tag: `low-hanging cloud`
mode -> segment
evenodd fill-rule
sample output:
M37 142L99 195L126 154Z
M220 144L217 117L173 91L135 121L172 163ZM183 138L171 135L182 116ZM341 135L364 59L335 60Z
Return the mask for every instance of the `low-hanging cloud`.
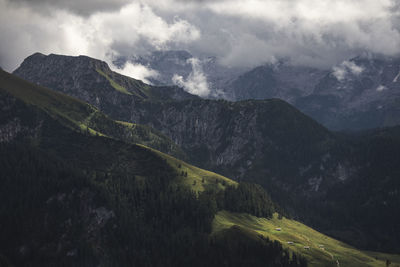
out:
M344 61L339 65L333 67L333 74L339 82L345 80L346 76L350 74L357 76L361 74L364 70L365 69L361 66L359 66L352 61L346 61L348 60Z
M147 84L151 84L150 78L157 79L158 75L160 74L156 71L146 66L129 62L126 62L124 66L121 68L119 68L113 65L111 66L112 70L121 74L141 80Z
M208 55L217 56L219 63L228 66L253 66L286 58L293 64L329 68L364 52L389 56L398 56L400 51L400 19L399 4L394 0L318 0L176 0L90 0L86 1L74 0L0 0L0 65L7 70L13 69L28 55L35 52L69 54L73 55L84 54L108 61L116 55L128 56L146 53L153 50L186 49L197 57Z
M207 78L202 69L201 62L198 58L191 58L187 60L192 66L192 71L186 79L179 75L175 74L172 78L172 82L177 85L184 88L188 92L192 94L198 95L202 97L206 97L210 95L210 89L207 80Z
M195 48L201 51L210 52L210 47L206 44L211 41L224 65L240 65L249 66L274 61L280 58L289 58L293 64L318 66L328 68L342 61L365 51L391 56L399 54L400 41L399 26L395 24L399 19L398 6L394 0L318 0L241 0L193 1L179 1L178 11L186 14L186 18L190 17L192 22L199 27L203 34L202 40L208 40L202 44L196 43ZM147 0L153 8L165 16L175 12L170 9L177 0Z

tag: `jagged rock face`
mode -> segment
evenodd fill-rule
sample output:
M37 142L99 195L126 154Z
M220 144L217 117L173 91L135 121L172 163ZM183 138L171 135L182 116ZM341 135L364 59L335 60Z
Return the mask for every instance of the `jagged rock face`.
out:
M95 60L84 56L75 57L77 58L52 55L46 56L40 53L36 53L25 60L17 70L15 70L14 74L37 84L63 92L70 95L76 96L77 92L74 88L78 89L85 88L79 96L83 100L90 102L96 99L96 92L103 91L108 93L112 99L111 93L114 93L106 78L100 75L96 72L96 68L107 72L111 72L106 63L99 60Z
M233 98L237 100L252 99L256 99L279 98L293 104L298 97L310 95L316 85L329 71L322 70L315 68L300 66L292 66L285 63L278 63L256 67L250 71L245 73L225 86L225 90L233 92Z
M168 136L186 151L192 163L205 168L217 171L238 180L252 180L262 184L271 189L270 185L279 186L281 190L289 191L295 188L302 194L306 192L316 195L323 193L330 185L341 181L336 177L339 154L334 151L330 156L326 156L337 144L334 136L321 126L281 100L272 100L235 102L206 100L197 100L169 103L155 103L145 102L138 104L129 119L135 122L152 126ZM309 185L308 180L317 176L324 177L315 191L315 186Z
M378 127L398 125L400 122L400 82L399 78L400 66L400 59L375 59L358 57L346 62L345 66L339 66L339 68L328 74L316 85L312 94L303 98L297 99L296 106L331 129L362 129Z

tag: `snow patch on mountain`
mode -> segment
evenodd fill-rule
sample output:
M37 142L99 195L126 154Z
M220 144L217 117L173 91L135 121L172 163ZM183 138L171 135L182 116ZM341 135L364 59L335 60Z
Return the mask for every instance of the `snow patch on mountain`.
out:
M352 74L356 76L360 75L364 70L365 69L361 66L356 65L353 61L346 61L348 60L344 61L338 66L334 66L333 69L333 74L336 78L340 82L344 80L348 74Z
M394 79L393 78L393 83L397 82L400 76L400 71Z
M380 92L386 90L387 88L387 87L383 85L379 85L376 89L376 91Z

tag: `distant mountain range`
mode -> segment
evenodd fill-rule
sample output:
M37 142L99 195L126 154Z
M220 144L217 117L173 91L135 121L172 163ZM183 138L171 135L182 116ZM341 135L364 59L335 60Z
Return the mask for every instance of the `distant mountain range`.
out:
M73 57L36 54L27 58L14 73L24 79L79 98L98 108L115 120L145 125L154 128L183 150L181 157L200 167L215 171L239 181L249 181L261 184L281 206L294 216L324 231L358 246L373 249L398 250L399 233L396 227L397 216L396 208L400 201L398 191L400 187L398 182L400 150L399 128L395 127L350 135L333 133L286 102L277 99L230 102L223 100L206 100L187 93L177 87L165 87L150 86L128 77L112 72L104 62L86 57ZM343 72L325 74L311 69L299 73L291 67L280 67L293 79L279 80L275 84L295 84L304 80L318 87L320 78L328 80L338 79ZM259 72L269 71L273 78L274 72L268 67L262 67ZM303 87L298 94L307 97L307 87ZM356 69L352 75L362 75L364 70ZM307 75L319 78L314 80L307 80ZM347 62L347 70L354 66Z
M293 104L302 111L327 127L336 130L355 130L398 125L400 116L400 85L398 81L400 69L400 59L386 59L358 57L341 64L328 71L303 67L298 67L283 65L274 65L259 67L241 76L231 84L229 90L235 91L235 99L247 99L251 98L258 99L275 97L283 99Z
M274 64L268 64L251 69L247 68L231 68L220 65L216 58L204 58L199 61L210 88L210 98L221 98L234 101L250 99L258 99L277 98L287 101L328 128L334 130L358 130L397 125L400 123L400 89L400 59L374 56L360 56L346 61L328 70L302 66L294 66L285 61L280 61ZM152 79L153 83L159 85L173 85L173 75L178 75L186 79L193 70L190 60L193 56L185 51L157 51L146 56L126 58L122 57L116 60L117 65L122 66L127 62L132 62L150 67L160 74Z
M143 65L153 70L157 71L158 75L155 77L150 77L149 80L155 85L177 85L173 78L175 74L181 77L185 80L187 80L190 74L194 72L196 67L193 64L198 64L198 74L204 74L208 86L210 90L209 98L220 98L232 100L232 96L223 90L227 84L249 69L244 67L228 67L220 65L215 57L207 57L195 58L193 55L186 51L178 50L172 50L170 51L156 51L143 56L121 57L116 58L113 63L121 68L128 62ZM194 58L198 60L195 63L190 60Z

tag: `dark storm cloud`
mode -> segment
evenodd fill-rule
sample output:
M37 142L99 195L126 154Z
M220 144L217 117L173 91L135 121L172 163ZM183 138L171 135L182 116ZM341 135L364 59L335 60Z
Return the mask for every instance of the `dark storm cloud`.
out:
M0 0L0 65L8 69L14 68L25 57L34 52L73 54L86 54L108 60L109 55L123 55L142 54L152 50L163 49L188 49L194 55L216 55L222 64L236 66L252 66L284 58L296 64L330 67L360 53L376 53L390 56L398 55L400 46L400 29L399 5L397 1L385 0L318 0L140 0L117 0L113 1L99 0L80 1L76 0Z
M182 18L187 19L201 30L202 38L195 43L189 44L195 52L215 53L221 58L221 62L228 65L254 65L282 58L288 58L295 64L301 64L328 67L350 57L364 52L379 53L387 55L396 55L399 51L400 38L396 14L398 14L395 1L355 0L318 1L306 0L289 1L285 0L247 0L237 1L233 0L211 1L178 1L182 4L177 7L172 4L177 2L172 0L149 1L150 5L165 17L174 15L178 13Z

